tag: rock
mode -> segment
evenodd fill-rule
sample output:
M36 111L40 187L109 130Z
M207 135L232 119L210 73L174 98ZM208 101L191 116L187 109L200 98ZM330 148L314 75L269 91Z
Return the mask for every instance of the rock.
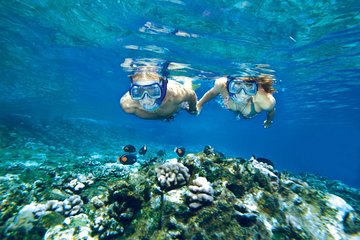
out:
M243 227L249 227L254 226L257 222L257 215L252 213L245 213L235 212L235 217L239 224Z
M59 189L54 188L56 189L52 189L50 193L49 198L52 199L62 201L69 197L70 196Z
M347 212L344 217L343 221L344 227L344 231L349 234L353 234L360 233L360 219L359 215L355 212Z
M68 239L87 240L91 240L96 239L91 236L91 228L90 221L87 215L83 214L79 214L79 215L69 217L64 220L63 224L52 227L47 230L44 237L45 240L58 239Z
M279 183L280 181L278 176L273 172L273 168L272 166L262 162L259 162L254 159L251 162L253 166L257 171L255 174L256 178L259 183L261 187L267 187L269 190L276 191L279 189Z
M298 197L296 198L295 198L293 202L295 206L296 205L300 205L303 201L302 198Z
M34 226L34 222L36 221L34 213L38 210L38 205L34 203L25 206L20 210L16 216L11 218L6 222L5 227L5 234L8 236L12 235L12 232L19 233L23 232L24 233L28 233L32 230Z
M101 200L99 196L94 196L91 200L91 201L94 206L94 207L99 208L103 207L104 206L104 202Z

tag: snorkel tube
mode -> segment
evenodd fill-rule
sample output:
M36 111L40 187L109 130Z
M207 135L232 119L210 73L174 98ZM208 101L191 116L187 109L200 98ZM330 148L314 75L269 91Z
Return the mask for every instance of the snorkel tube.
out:
M161 83L162 81L161 87L162 85L161 92L161 97L158 99L157 99L155 103L160 107L161 104L166 96L167 91L168 77L169 73L168 71L168 67L170 63L171 62L167 61L162 64L160 73L162 77L160 77Z
M159 105L157 106L160 106L164 99L166 95L167 91L167 86L168 82L167 77L163 77L162 79L161 77L161 83L162 81L161 87L162 85L161 90L161 94L160 98L157 99L155 103Z

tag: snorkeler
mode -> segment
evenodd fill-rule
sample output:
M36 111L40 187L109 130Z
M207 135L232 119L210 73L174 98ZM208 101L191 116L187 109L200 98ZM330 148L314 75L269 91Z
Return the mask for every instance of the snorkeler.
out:
M191 33L188 33L172 27L159 24L153 22L147 21L139 30L140 32L152 34L161 34L165 35L170 34L181 37L186 37L197 38L200 36L199 35Z
M134 75L130 76L131 82L131 86L129 90L120 100L120 105L125 112L132 114L144 119L157 119L170 120L174 118L174 114L178 112L181 109L185 109L191 114L197 115L196 102L197 104L197 97L193 89L191 80L184 81L184 85L174 80L169 80L166 76L162 76L151 68L147 67L144 67L139 69Z
M224 106L237 114L237 120L241 117L248 119L255 117L260 111L267 111L267 117L263 125L265 129L271 126L275 113L275 107L276 101L272 94L275 90L273 87L273 75L262 74L255 77L237 77L233 76L223 77L216 79L214 86L208 91L204 95L198 102L197 105L198 112L200 112L204 104L220 94L223 99Z

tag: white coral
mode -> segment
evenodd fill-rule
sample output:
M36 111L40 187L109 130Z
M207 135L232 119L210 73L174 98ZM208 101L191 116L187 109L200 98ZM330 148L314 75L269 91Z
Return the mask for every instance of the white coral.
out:
M189 207L192 209L197 209L203 206L211 203L215 200L213 196L214 192L210 182L208 182L206 178L202 177L198 177L191 183L193 184L189 186L190 193L188 194L190 205L189 203Z
M161 188L168 189L175 188L186 184L190 177L189 171L187 167L186 168L183 164L176 162L178 161L171 160L155 168L155 170L157 174L157 179L159 184Z
M79 195L74 195L63 201L64 209L65 210L64 213L66 216L71 216L75 215L79 213L83 204L83 202L80 197Z

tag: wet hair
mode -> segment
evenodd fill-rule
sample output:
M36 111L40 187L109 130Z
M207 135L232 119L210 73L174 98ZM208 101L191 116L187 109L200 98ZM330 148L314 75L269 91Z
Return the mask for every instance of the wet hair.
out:
M159 79L160 82L163 78L156 70L157 69L146 67L137 70L133 75L129 75L129 77L133 82L133 80L144 79L148 79L150 80L155 79Z
M268 93L272 93L276 91L276 90L273 86L273 84L275 80L273 75L267 74L261 74L258 76L254 76L244 77L240 78L244 81L256 81L260 87L264 89L264 91Z

